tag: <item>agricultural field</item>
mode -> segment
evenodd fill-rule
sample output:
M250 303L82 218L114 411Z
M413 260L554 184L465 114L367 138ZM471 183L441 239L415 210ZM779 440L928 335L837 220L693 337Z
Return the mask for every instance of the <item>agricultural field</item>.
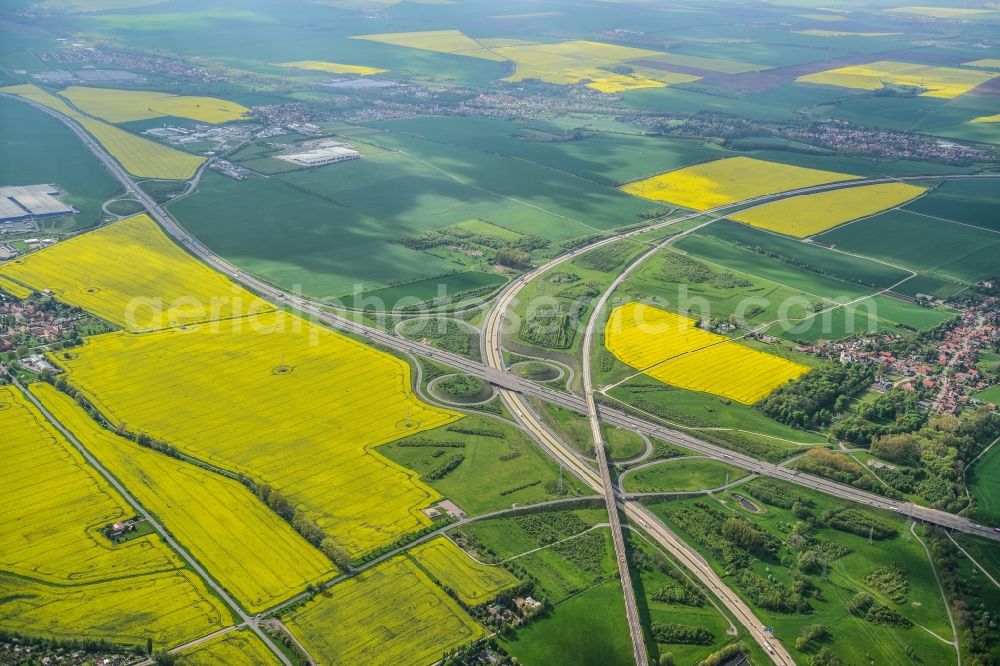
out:
M273 310L272 306L234 284L222 275L196 260L171 241L153 220L144 213L79 236L36 253L1 265L0 275L39 291L49 289L62 301L82 308L131 332L145 332L164 328L239 317ZM128 257L128 262L112 260L116 257Z
M4 571L51 584L73 581L82 584L119 576L138 576L182 567L179 558L154 536L141 537L115 547L99 532L103 527L130 518L135 512L43 418L16 390L10 387L0 387L0 427L6 447L7 461L3 471L2 491L6 507L24 507L21 511L5 511L3 517L3 543L0 565ZM32 516L32 528L22 526L26 516Z
M558 468L524 433L498 420L471 414L454 423L423 432L379 447L378 452L399 465L420 475L429 486L471 515L508 508L513 504L525 505L558 498ZM571 475L563 474L563 493L570 495L583 494L583 486ZM461 456L461 462L442 475L444 467L453 456Z
M624 192L639 197L678 205L697 210L707 210L764 195L853 179L857 176L770 162L746 157L731 157L695 165L626 184L620 188Z
M983 14L988 14L992 11L988 9L980 9L956 7L912 6L906 6L881 10L886 13L893 14L904 14L935 18L944 18L948 19L957 18L968 18Z
M938 218L1000 232L1000 220L996 215L996 207L1000 204L1000 200L994 183L987 181L966 180L962 181L946 181L925 196L915 200L904 206L905 210Z
M131 442L100 426L69 397L44 382L31 385L31 391L59 421L87 446L89 451L120 481L130 488L140 503L159 518L166 527L217 580L251 613L259 612L318 582L334 570L329 560L310 545L273 511L238 482Z
M6 600L0 609L0 629L58 638L82 637L145 645L147 636L159 647L177 645L228 625L232 620L228 610L157 536L145 535L114 545L99 531L110 524L132 517L135 512L15 388L0 386L0 438L7 446L7 463L4 468L4 528L0 576L0 597Z
M374 67L313 60L304 60L282 63L279 66L286 68L337 74L348 74L365 76L375 74L384 73L389 70Z
M518 582L514 576L501 567L489 566L478 563L446 537L440 537L406 551L408 556L434 580L440 585L456 594L461 601L471 607L479 606L495 599L498 594L515 586Z
M87 584L55 585L32 579L0 573L0 595L5 601L0 611L0 629L56 639L76 638L126 643L144 647L149 637L157 649L180 645L230 625L234 621L231 613L220 600L211 593L194 573L186 569L175 569L145 576L116 578Z
M824 233L818 239L832 244L838 249L880 259L917 272L967 284L995 276L997 267L996 253L1000 245L1000 233L934 218L901 209L891 211ZM907 238L907 243L900 243L899 238Z
M72 230L94 226L102 217L101 204L121 190L119 184L70 130L61 123L43 112L16 100L0 98L0 181L5 185L29 185L41 183L55 183L61 190L60 200L79 209L80 213L69 217L40 221L40 229ZM59 160L48 159L51 154L59 154Z
M768 332L792 340L834 340L859 331L897 330L901 326L924 330L952 317L954 312L928 308L883 296L866 297L874 288L865 289L859 282L886 287L895 284L900 292L911 284L906 273L868 270L880 264L754 231L732 223L731 228L749 233L734 235L721 226L679 241L677 245L683 252L666 249L655 256L628 278L619 290L621 296L654 304L672 304L702 318L716 321L734 319L750 327L773 323ZM915 290L905 294L926 293L948 288L944 282L935 287L923 281L914 283ZM855 304L816 314L812 304L821 302L830 307L850 301ZM762 248L766 242L773 257L749 248ZM743 247L722 242L722 238L731 239ZM846 282L853 275L856 282Z
M608 519L602 509L589 509L574 511L552 511L478 522L463 529L477 550L528 571L536 582L532 595L553 605L552 609L502 639L501 646L524 663L541 662L562 665L628 664L631 656L621 588L615 577L615 563L610 534L602 524Z
M72 359L58 358L72 384L86 393L112 423L123 421L191 455L274 487L355 556L430 524L419 510L440 497L412 474L374 452L378 445L455 420L456 414L422 404L410 391L409 367L402 361L292 315L271 314L143 335L111 334L88 339ZM173 410L184 411L186 419L176 419ZM279 398L288 395L298 396L292 403ZM362 504L355 500L358 495L370 498ZM133 389L137 383L145 387L141 393Z
M888 85L911 87L922 90L920 96L945 99L953 99L994 78L995 74L975 70L952 67L942 67L891 61L878 61L865 65L854 65L800 76L795 81L871 91L881 90Z
M141 178L157 178L179 180L185 180L193 177L198 169L204 162L205 158L184 153L175 149L138 136L109 124L86 117L79 117L78 122L89 133L132 175Z
M393 243L387 243L385 239L406 237L414 232L410 226L386 219L378 219L291 187L277 176L240 183L213 173L207 173L197 193L171 204L168 210L200 241L244 270L287 288L300 284L304 294L322 298L341 297L352 293L356 285L369 289L432 278L456 271L457 267L449 261ZM287 220L287 226L272 224L278 218Z
M367 125L393 132L416 135L434 141L454 144L480 151L501 154L573 174L585 179L612 186L686 166L696 162L729 155L727 151L711 143L695 139L641 136L600 131L591 127L584 119L569 118L570 127L563 127L552 122L499 120L476 118L416 117L371 122Z
M44 91L32 84L0 88L0 92L17 95L48 107L74 120L90 134L132 175L142 178L185 179L191 178L204 161L203 157L188 154L131 133L102 121L82 114L71 108L61 99Z
M717 461L699 458L666 459L653 465L641 467L622 475L622 482L626 492L668 492L709 490L721 487L728 481L733 482L747 476L745 471Z
M457 30L360 35L353 38L418 49L503 62L515 62L515 71L504 79L516 83L530 78L557 84L583 83L588 87L603 93L618 93L636 89L662 87L670 83L683 83L696 80L700 77L677 72L663 72L651 76L615 73L611 68L629 61L662 56L658 51L590 41L578 40L550 43L520 43L516 40L490 39L476 40Z
M31 295L33 290L10 280L0 275L0 290L1 290L17 298L24 299Z
M652 307L633 302L614 309L605 328L605 345L622 362L654 378L679 387L724 396L746 404L751 404L766 396L775 388L806 373L809 368L779 357L747 347L722 336L704 331L695 325L695 320Z
M359 575L344 581L321 593L283 618L285 625L310 653L323 663L378 664L433 664L445 652L486 635L485 630L468 616L456 603L407 557L395 557Z
M113 123L120 123L168 116L189 119L206 123L216 124L239 120L250 110L239 104L218 98L169 94L160 92L95 88L72 86L58 93L86 114Z
M450 54L454 54L488 60L501 61L505 59L486 47L481 43L458 30L439 30L435 31L403 32L378 34L356 35L353 39L377 42L391 45Z
M223 634L182 653L179 663L185 666L276 666L280 663L272 652L250 630L242 629Z
M615 73L610 68L625 62L660 55L656 51L596 42L576 40L546 44L536 44L509 46L492 49L504 59L516 62L515 72L505 79L515 83L527 79L534 79L559 84L570 84L584 82L587 87L603 93L615 93L638 89L663 87L666 82L653 78ZM673 79L676 84L696 80L700 77L682 75Z
M1000 525L1000 447L995 445L976 462L967 475L970 484L969 488L976 502L976 517L985 523L993 525Z
M625 620L625 612L620 583L610 580L589 589L557 606L554 612L535 620L512 636L505 637L501 642L504 649L524 663L543 663L555 666L627 666L632 663L628 626Z
M889 183L850 188L793 197L743 210L730 216L729 219L763 229L801 238L805 238L851 221L897 207L925 193L925 188L902 183Z

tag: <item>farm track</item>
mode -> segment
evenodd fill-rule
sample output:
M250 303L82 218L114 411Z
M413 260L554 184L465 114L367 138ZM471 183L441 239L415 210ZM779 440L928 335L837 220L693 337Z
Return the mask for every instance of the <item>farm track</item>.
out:
M254 276L243 273L185 232L158 204L137 186L129 174L78 123L54 110L23 98L8 95L54 116L70 128L126 188L143 203L150 215L187 250L209 265L274 302L296 309L330 326L354 333L373 343L404 352L435 358L496 385L505 404L547 453L604 496L613 525L619 564L627 568L617 511L619 507L712 590L778 664L795 664L780 643L776 652L760 622L736 594L726 587L707 563L640 503L618 497L611 482L599 424L601 420L668 441L756 473L801 485L845 499L896 512L923 521L1000 541L1000 534L960 517L909 503L898 502L766 462L702 441L687 433L663 427L612 408L598 411L589 380L589 363L584 363L586 398L551 390L509 374L503 356L501 335L507 307L530 280L557 265L610 243L706 215L714 215L753 203L778 200L804 194L887 182L1000 178L1000 174L960 174L870 178L839 182L766 195L660 222L629 232L614 235L571 251L513 280L497 296L481 337L486 365L378 330L372 329L328 311L319 300L287 294ZM546 430L521 395L531 395L590 417L602 474L598 476ZM184 556L204 580L224 598L285 665L291 663L257 625L257 618L249 618L220 586L187 554L151 516L147 516L159 533ZM108 477L107 471L39 404L45 415L80 449L91 464ZM638 640L629 611L637 662L645 665L645 647L639 627ZM113 477L108 480L143 513L147 513Z

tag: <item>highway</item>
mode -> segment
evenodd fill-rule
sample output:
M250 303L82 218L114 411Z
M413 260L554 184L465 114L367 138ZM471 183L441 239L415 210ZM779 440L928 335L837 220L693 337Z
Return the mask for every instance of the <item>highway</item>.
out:
M891 511L940 526L1000 541L1000 534L961 517L909 503L895 501L814 476L801 473L705 442L690 433L660 425L617 409L601 407L599 415L589 378L589 363L584 363L586 397L556 391L508 373L502 354L502 332L507 309L524 286L535 277L561 263L607 244L702 216L722 213L753 204L783 199L802 194L881 183L935 179L1000 178L1000 174L919 175L860 179L766 195L705 211L690 214L603 239L564 254L510 282L499 294L485 325L483 338L485 364L366 326L326 310L322 302L286 292L228 263L191 236L164 211L94 139L72 120L44 106L17 96L13 97L42 110L67 125L135 198L142 202L153 219L197 258L268 300L298 310L334 328L348 331L380 345L437 360L496 385L504 403L546 452L606 499L611 516L627 603L630 626L639 621L624 555L616 504L719 597L777 664L794 664L783 647L764 632L760 622L738 596L730 590L700 556L677 538L659 519L639 503L617 497L612 486L599 425L600 420L668 441L758 474L794 483L844 499ZM597 474L545 428L523 397L529 395L591 417L601 474ZM224 591L192 559L192 564L280 658L288 663L270 640ZM645 649L633 631L637 663L645 664ZM149 517L173 547L173 538ZM114 486L131 499L116 481ZM102 469L87 453L88 461ZM592 333L593 318L586 336Z
M500 391L503 400L522 426L553 456L591 487L604 495L612 525L612 532L619 569L621 573L627 616L637 665L644 666L647 659L645 647L637 648L636 643L642 640L642 630L628 568L617 507L621 506L630 521L639 526L718 598L775 663L784 666L793 666L795 662L783 647L764 631L763 624L737 594L730 589L699 554L675 535L659 518L637 501L622 498L616 491L610 474L600 420L592 388L589 354L585 353L582 369L585 392L584 410L590 423L600 470L599 476L569 448L548 430L519 394L505 389ZM502 328L507 309L528 280L518 280L502 294L486 319L482 339L486 361L493 369L506 369L502 348ZM595 322L614 289L640 261L630 266L603 295L595 307L583 341L583 349L590 349ZM660 249L658 244L642 256L647 256ZM549 263L555 265L567 259L558 258Z

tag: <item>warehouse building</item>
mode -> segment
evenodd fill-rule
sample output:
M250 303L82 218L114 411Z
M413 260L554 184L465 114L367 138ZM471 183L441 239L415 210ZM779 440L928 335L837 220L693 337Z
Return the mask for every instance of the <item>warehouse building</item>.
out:
M58 188L53 185L42 184L39 185L0 187L0 222L6 222L34 218L58 216L77 213L76 209L61 202L55 196L59 194Z

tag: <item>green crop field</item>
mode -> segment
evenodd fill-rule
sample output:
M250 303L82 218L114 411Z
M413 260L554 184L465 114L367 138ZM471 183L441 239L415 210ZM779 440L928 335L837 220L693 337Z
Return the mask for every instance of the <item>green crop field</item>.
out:
M996 255L1000 245L1000 233L957 224L912 213L898 210L881 214L831 231L819 236L820 240L833 244L839 249L877 258L920 272L966 282L975 282L995 275L997 271ZM907 243L900 243L899 238L907 238Z
M431 301L443 296L447 298L471 290L487 289L505 284L507 280L503 275L476 271L466 271L384 288L360 294L364 300L381 299L390 310L398 303L412 303L416 301Z
M710 490L724 485L728 479L730 483L746 476L746 472L721 462L705 459L691 458L693 459L670 459L629 472L624 477L625 490L629 492L657 492Z
M1000 525L1000 446L994 445L992 449L980 458L971 469L967 476L972 494L976 501L976 515L979 520L994 525ZM1000 394L1000 387L994 387L990 390Z
M454 272L455 266L448 261L386 242L389 238L409 235L409 229L400 223L376 219L292 188L276 178L239 182L208 172L196 194L179 200L168 208L183 225L209 247L231 260L239 267L287 288L299 285L305 293L321 297L338 297L395 282L409 282Z
M674 250L662 251L633 273L618 290L623 296L679 308L687 307L691 315L708 318L725 318L739 315L751 326L787 319L788 326L774 325L769 332L794 340L834 339L865 330L898 330L898 323L919 330L931 327L951 317L951 313L925 308L902 301L879 296L861 302L857 306L823 313L801 322L796 319L809 315L806 305L832 293L830 289L840 289L843 285L826 280L811 285L820 293L803 290L802 283L813 275L795 276L796 267L774 263L770 258L724 248L736 259L725 263L716 247L695 238L684 241L681 247L690 253L686 256ZM749 272L756 269L753 260L757 261L758 271L768 273L769 280ZM847 284L847 289L852 291L862 285Z
M530 123L467 118L424 117L375 122L373 126L397 133L409 134L485 152L519 158L538 165L565 172L599 183L613 186L698 162L725 156L727 151L699 140L646 137L588 131L584 129L572 131L545 123Z
M59 229L68 230L93 226L102 219L101 204L120 190L118 183L100 163L80 142L70 129L57 120L23 102L0 97L0 186L52 183L58 185L62 193L61 200L80 209L80 213L70 218L68 224L59 219ZM53 222L42 220L42 228L51 226Z
M569 666L625 666L632 663L628 626L625 621L624 608L620 583L612 580L590 589L558 606L549 614L535 621L512 636L504 638L501 643L506 650L525 664L535 663L558 664Z
M469 416L457 422L379 447L379 452L395 462L424 476L439 468L452 456L460 455L464 459L455 469L439 479L426 479L427 483L457 504L468 513L481 513L509 507L513 503L528 504L557 498L559 468L521 432L500 421L481 416ZM563 473L563 494L573 495L586 494L582 486L572 475Z
M1000 198L997 194L995 182L987 180L954 180L945 182L930 193L905 205L903 209L911 211L988 229L1000 232L1000 221L996 213L996 208L1000 203Z
M808 267L813 267L840 281L851 281L860 285L882 288L888 287L907 277L906 271L863 258L830 251L824 248L760 231L741 224L727 222L710 225L700 232L696 236L721 240L728 243L747 247L760 248L786 259L783 263L788 266L789 260ZM690 240L684 239L677 244L682 247Z
M608 186L600 186L578 177L513 158L483 152L463 147L435 142L399 133L383 132L366 136L366 141L381 147L418 155L422 161L447 172L454 178L501 197L507 197L558 216L562 225L575 223L581 229L577 236L641 222L640 214L654 209L650 202L624 194ZM502 224L519 231L523 230L511 224Z

